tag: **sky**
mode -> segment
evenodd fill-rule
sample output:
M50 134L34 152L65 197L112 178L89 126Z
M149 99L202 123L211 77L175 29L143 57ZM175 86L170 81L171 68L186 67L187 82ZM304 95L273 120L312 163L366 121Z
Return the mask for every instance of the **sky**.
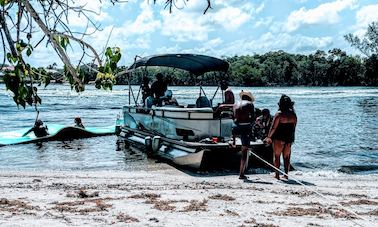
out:
M154 54L171 53L188 53L203 54L220 57L261 54L271 51L281 50L291 53L311 54L319 49L327 51L333 48L340 48L350 54L359 54L359 52L350 46L344 39L345 34L351 33L361 36L365 33L367 25L374 21L378 21L378 0L372 0L266 0L212 0L212 8L203 14L207 4L207 0L190 0L184 5L182 0L177 0L177 7L170 13L164 6L165 0L158 0L155 5L152 0L130 0L126 2L113 5L108 1L84 0L74 0L76 5L83 5L97 14L90 14L90 18L100 24L101 30L83 39L90 44L100 53L106 45L120 47L122 51L122 58L119 65L128 65L132 63L135 56L146 56ZM55 62L61 65L56 53L49 48L40 45L34 52L28 60L37 66L46 66ZM84 31L87 25L86 17L73 13L69 15L69 24L73 31ZM80 50L74 45L69 50L70 58L75 62L81 57ZM91 27L86 31L94 31Z

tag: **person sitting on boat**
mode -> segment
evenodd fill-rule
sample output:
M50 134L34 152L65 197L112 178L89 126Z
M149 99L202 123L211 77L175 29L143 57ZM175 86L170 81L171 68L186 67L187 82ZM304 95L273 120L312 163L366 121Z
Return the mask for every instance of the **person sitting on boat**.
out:
M36 137L43 137L49 135L47 126L42 125L44 124L42 120L38 119L37 119L33 127L27 131L27 132L22 135L23 137L27 135L28 134L33 131Z
M160 73L159 72L156 76L156 81L152 83L151 88L151 92L156 101L156 104L161 107L162 101L160 98L164 96L165 92L167 89L167 85L163 78L163 75Z
M145 76L144 78L143 76L143 81L141 86L142 96L142 100L144 106L145 104L145 100L146 102L147 97L152 96L151 88L150 87L149 82L149 78Z
M224 104L234 104L235 102L234 94L231 89L231 88L228 87L225 91L224 94Z
M233 146L235 146L235 139L236 135L240 135L241 143L242 141L241 153L242 153L240 165L240 170L239 179L246 179L246 176L244 175L247 165L248 152L248 148L250 145L252 130L252 126L255 120L254 113L254 108L253 101L254 103L254 98L251 92L242 91L239 95L240 95L241 101L235 104L233 109L234 115L234 124L232 129L233 139Z
M270 129L273 117L271 115L269 109L263 109L262 111L262 115L256 118L254 130L256 138L263 140L267 137L269 130Z
M83 124L82 125L82 121L80 117L75 117L74 121L75 123L75 127L84 128L85 128Z
M234 94L231 89L232 88L229 88L227 81L223 80L222 80L220 84L220 87L223 92L224 90L224 99L223 104L233 104L235 103L235 99Z
M167 90L165 93L163 100L163 104L162 102L163 105L178 106L178 103L176 99L174 97L173 99L173 94L171 90Z

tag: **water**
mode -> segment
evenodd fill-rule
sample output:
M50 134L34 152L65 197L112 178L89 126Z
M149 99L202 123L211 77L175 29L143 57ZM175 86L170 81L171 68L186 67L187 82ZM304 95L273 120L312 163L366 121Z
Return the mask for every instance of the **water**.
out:
M292 162L295 167L303 171L334 171L341 170L348 173L378 173L378 88L352 87L318 87L314 88L300 87L274 88L233 88L233 90L236 95L242 89L252 91L256 99L255 104L256 108L269 108L273 114L277 109L277 103L282 93L287 94L293 99L298 117L298 123L295 142L292 153ZM104 170L113 169L122 170L147 169L154 165L153 161L146 159L143 154L126 151L116 151L116 136L101 137L62 142L58 141L45 143L41 146L34 144L0 147L0 169L50 169L79 170L98 169ZM81 116L85 125L95 127L112 125L121 111L122 106L128 102L128 93L127 86L115 86L113 92L98 90L91 86L87 86L85 92L78 94L70 90L69 86L63 85L50 85L45 89L39 89L44 104L40 107L40 116L46 124L73 124L74 116ZM0 83L0 132L29 128L33 124L36 114L34 108L18 109L13 102L10 94L5 91L4 85ZM180 104L194 103L199 91L199 87L170 87ZM216 87L206 87L205 92L211 97ZM220 102L221 97L219 93L215 98L214 103Z

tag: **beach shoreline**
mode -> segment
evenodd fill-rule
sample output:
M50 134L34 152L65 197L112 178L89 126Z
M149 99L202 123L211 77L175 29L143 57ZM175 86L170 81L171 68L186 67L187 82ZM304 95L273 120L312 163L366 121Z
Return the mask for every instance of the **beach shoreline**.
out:
M139 171L18 171L0 170L0 218L0 226L40 226L44 225L57 226L122 226L126 224L134 226L292 226L354 226L358 225L369 226L378 222L378 174L366 175L351 175L340 173L316 173L293 171L290 175L306 184L306 188L292 181L276 181L271 174L250 174L247 181L238 180L237 175L219 175L183 172L165 164L163 168ZM364 219L358 219L341 207L359 214ZM315 194L315 189L323 195Z

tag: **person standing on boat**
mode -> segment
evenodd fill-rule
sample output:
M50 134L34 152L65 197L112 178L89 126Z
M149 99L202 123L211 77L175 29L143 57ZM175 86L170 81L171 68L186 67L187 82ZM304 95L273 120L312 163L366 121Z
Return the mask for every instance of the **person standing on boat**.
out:
M152 96L151 88L150 87L149 82L150 82L148 77L146 75L144 78L143 76L143 81L141 86L142 96L143 105L145 105L145 103L146 99L150 96Z
M235 139L236 135L240 135L241 143L242 141L240 168L239 179L246 179L245 172L248 163L248 149L250 145L252 131L252 127L255 119L254 107L253 102L254 102L254 98L251 92L246 92L242 91L239 95L240 95L241 101L235 104L233 109L234 115L234 125L232 130L233 138L233 146L235 146Z
M162 102L163 101L159 99L162 97L163 97L167 89L167 85L163 78L163 75L160 73L159 72L156 76L156 81L152 83L151 87L151 91L156 101L157 99L157 105L161 106Z
M274 162L276 168L279 169L280 167L280 160L281 152L283 155L284 163L284 167L286 175L284 177L288 180L288 174L290 166L291 145L294 141L295 137L295 130L297 122L297 117L293 107L294 103L287 95L282 95L278 103L279 107L278 111L274 117L273 122L267 137L264 141L269 144L273 144ZM276 170L275 175L276 179L280 179L278 170L277 172Z
M35 122L34 126L21 136L23 137L27 135L28 134L33 131L36 137L43 137L49 135L47 127L43 125L43 121L39 119L38 118Z

